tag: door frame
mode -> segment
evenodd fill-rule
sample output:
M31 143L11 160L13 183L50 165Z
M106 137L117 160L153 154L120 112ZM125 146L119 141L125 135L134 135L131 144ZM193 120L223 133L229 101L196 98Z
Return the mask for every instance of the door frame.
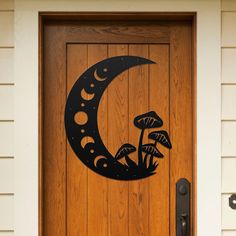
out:
M97 13L91 12L72 12L68 13L64 12L40 12L39 15L39 90L38 94L39 106L39 122L38 137L39 143L38 147L39 157L39 174L38 178L39 194L39 235L43 236L43 99L43 80L44 82L43 67L44 62L43 59L43 52L44 48L43 41L44 35L43 30L44 26L48 21L52 21L56 23L67 21L72 21L74 20L83 22L84 21L106 21L104 22L117 21L121 20L126 22L133 21L151 21L153 20L162 22L169 21L187 21L191 22L192 36L192 58L191 62L192 72L192 98L193 98L192 102L193 116L192 120L193 124L193 164L192 168L193 172L193 179L191 184L191 188L193 188L192 205L192 209L191 222L193 231L193 235L196 235L195 227L196 223L196 196L197 190L195 182L197 177L196 174L196 154L197 150L196 139L196 90L195 92L196 84L196 17L196 13L192 12L169 13L145 12L127 12L123 13L117 12L101 12Z
M189 19L191 18L195 25L193 34L197 39L197 43L194 44L194 55L198 54L198 58L194 57L193 61L194 71L193 77L198 88L195 94L198 99L195 99L196 106L195 115L197 126L195 132L195 142L198 141L198 145L195 149L195 176L196 187L198 190L195 205L195 221L198 217L198 221L195 225L199 235L220 235L220 185L213 185L215 181L220 183L220 88L220 69L216 69L216 67L220 68L220 30L219 2L206 5L212 11L205 10L203 3L198 3L194 1L186 7L186 1L181 1L177 8L173 1L169 0L168 3L173 2L172 8L167 4L157 2L156 9L161 12L139 12L144 9L138 4L139 8L135 7L129 12L103 13L97 14L91 12L82 11L80 15L90 17L104 14L106 17L110 15L117 15L121 16L128 15L132 18L140 14L143 17L156 17L161 20ZM41 67L37 68L37 62L41 61L42 57L38 58L37 45L41 51L39 34L35 26L48 17L57 20L57 16L62 19L70 15L72 19L77 19L77 13L59 12L61 13L49 12L54 10L59 11L65 10L61 3L66 3L61 1L58 6L38 2L27 5L27 1L22 4L16 4L16 24L15 31L18 34L16 38L15 65L16 82L15 97L15 142L15 154L16 158L15 169L16 185L15 194L15 230L20 235L37 235L40 222L40 215L38 216L41 207L39 191L40 193L41 165L41 143L38 138L40 134L40 119L41 113L38 113L37 104L40 104L40 89L41 83L38 84L38 78L42 78ZM36 41L33 43L23 35L30 30L32 30L33 37ZM209 38L209 25L215 29L210 32L210 42L206 42L206 37L203 33L208 33ZM76 9L81 10L81 6L75 3L76 7L71 3L69 9ZM216 100L207 99L207 93L215 94ZM210 174L206 166L213 163L214 170ZM30 129L24 134L29 125L27 121L30 117L33 122ZM217 20L207 24L205 20L210 16ZM209 222L210 219L214 219L214 227L210 227ZM207 127L208 139L204 138L204 131ZM210 204L205 202L205 198L213 198ZM25 93L25 86L31 88L30 93ZM27 190L29 188L34 191L31 195ZM39 19L38 16L41 11L50 11L46 13L41 13ZM20 114L21 109L26 110L26 113ZM209 120L213 113L215 115L213 120ZM110 4L111 12L115 7ZM206 77L215 79L215 81L206 79ZM176 11L176 13L166 13L169 11ZM23 60L24 50L27 52ZM33 223L29 228L29 222ZM31 72L26 76L27 71ZM28 204L33 208L29 209ZM30 64L32 68L28 70ZM25 108L25 104L30 105ZM25 217L20 217L24 213ZM211 183L211 189L208 187ZM93 9L90 4L91 11ZM196 12L197 16L192 12ZM33 20L31 23L29 19ZM196 37L196 30L198 33ZM201 51L205 49L204 53Z

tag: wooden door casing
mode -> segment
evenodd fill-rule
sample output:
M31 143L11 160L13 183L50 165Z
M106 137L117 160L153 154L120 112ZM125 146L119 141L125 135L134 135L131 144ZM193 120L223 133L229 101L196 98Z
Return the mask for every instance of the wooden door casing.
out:
M187 178L193 184L193 112L192 54L191 23L185 22L151 23L152 33L157 31L149 41L147 33L151 29L145 30L146 23L132 23L122 35L122 27L127 24L123 21L119 29L119 22L106 24L99 24L91 23L89 33L86 34L89 23L84 24L56 24L51 22L44 27L44 62L42 117L43 122L42 131L42 157L43 235L171 235L175 235L175 184L179 178ZM122 143L128 142L136 145L139 132L132 124L135 116L154 109L164 122L162 129L166 130L170 135L173 147L171 151L160 147L164 157L159 163L155 176L136 181L118 181L105 178L91 171L76 157L66 139L64 127L64 109L67 96L71 88L82 72L92 65L103 59L119 55L136 55L151 59L158 63L151 65L145 65L133 68L121 74L111 83L103 96L99 106L98 118L100 135L111 153L115 153ZM113 28L119 33L119 37L115 39ZM140 33L140 24L144 30ZM91 40L91 31L95 33ZM132 33L128 34L131 27Z

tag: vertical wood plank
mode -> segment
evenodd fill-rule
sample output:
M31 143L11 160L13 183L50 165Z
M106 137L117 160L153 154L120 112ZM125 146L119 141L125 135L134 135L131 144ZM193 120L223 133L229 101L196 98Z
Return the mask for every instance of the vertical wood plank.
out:
M67 140L67 235L87 235L87 206L88 208L87 199L87 167L80 161L71 148L71 147ZM79 77L87 68L87 59L88 61L87 52L87 44L71 44L67 46L67 96L70 91L72 87Z
M108 201L107 203L108 187L107 178L99 175L88 169L88 236L102 236L107 235L108 231ZM107 144L107 132L108 128L107 121L107 91L105 91L103 95L99 105L98 116L98 125L100 134L103 141L106 146ZM89 67L98 62L106 58L107 58L107 45L101 44L88 44L88 67Z
M64 126L64 107L66 99L66 46L64 42L64 37L61 37L59 41L57 38L59 33L56 27L45 27L45 36L44 59L46 58L49 63L44 63L44 73L46 80L44 80L43 89L44 93L43 104L44 108L43 113L43 137L42 141L43 147L43 169L44 173L43 182L43 188L47 191L43 191L43 195L44 203L43 201L44 214L43 221L44 229L43 236L50 236L52 235L57 236L66 235L66 227L65 223L66 217L66 136Z
M191 26L186 24L180 25L175 25L171 26L171 37L170 60L170 131L172 143L172 149L170 153L170 169L171 173L170 180L170 196L171 200L170 205L170 212L171 216L170 220L171 230L171 235L175 236L176 232L175 223L176 217L175 213L176 205L175 199L176 183L180 178L187 178L192 184L193 156L193 140L192 95L192 88L191 67L188 65L191 65Z
M140 134L140 130L133 125L133 121L136 116L144 113L148 111L148 71L148 65L144 65L133 68L129 71L129 143L137 147ZM132 236L145 235L149 235L149 182L148 178L140 180L129 182L129 235ZM129 55L136 56L148 58L148 45L143 45L137 44L135 45L129 45ZM131 157L133 158L137 158L137 153ZM144 144L147 140L147 138L144 138ZM145 132L145 137L147 136L147 132Z
M158 150L164 155L164 159L158 159L159 165L156 170L156 174L150 177L149 182L149 190L150 194L149 199L150 208L149 225L149 236L164 235L169 235L169 164L171 160L169 160L169 149L166 148L160 145L157 145ZM150 84L149 89L149 111L153 110L162 118L163 122L163 126L158 130L166 130L169 134L169 47L166 45L149 45L149 59L157 63L149 66L150 70L149 75Z
M109 129L108 136L108 148L111 153L115 156L116 152L123 143L128 143L128 76L128 72L126 71L120 75L109 85L108 90L108 125ZM128 182L126 181L108 180L108 201L109 219L108 223L109 227L109 234L107 234L111 236L116 235L128 235ZM109 45L108 50L108 57L123 55L128 55L128 45Z

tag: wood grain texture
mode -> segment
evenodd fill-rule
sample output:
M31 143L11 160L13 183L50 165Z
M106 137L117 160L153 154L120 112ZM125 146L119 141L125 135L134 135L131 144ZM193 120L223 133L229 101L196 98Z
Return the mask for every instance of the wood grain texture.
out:
M138 115L148 112L148 86L149 82L148 73L148 68L147 64L142 66L132 68L129 72L129 142L133 145L138 146L139 138L141 130L134 126L133 123L134 118ZM141 180L129 182L129 235L132 236L145 235L149 235L149 181L147 178ZM148 58L148 45L142 45L138 44L136 45L129 45L129 55L138 56ZM135 155L131 155L131 158L137 162L137 154ZM143 143L145 144L147 141L147 137L146 134Z
M43 178L43 186L44 190L43 195L44 214L43 221L44 228L43 235L48 236L52 235L59 236L66 234L66 226L65 222L66 218L66 139L64 125L64 106L66 98L66 48L62 36L61 40L57 40L57 35L58 31L56 28L52 29L48 27L45 34L44 60L54 63L44 63L44 74L45 78L43 86L44 95L43 108L43 164L44 175Z
M129 124L128 117L129 119L128 111L129 113L128 86L129 82L128 77L128 71L125 71L120 75L109 85L108 90L108 125L109 129L108 136L108 149L114 156L121 145L128 142L129 137L128 128ZM129 200L128 195L129 187L129 183L126 181L108 180L108 207L109 213L108 220L109 231L108 235L112 236L115 235L128 235L128 218ZM109 45L108 50L108 56L110 57L122 55L128 55L128 45Z
M43 196L43 228L42 235L97 236L110 235L125 235L134 236L141 235L160 236L175 235L175 184L179 177L187 177L192 183L193 157L193 124L191 66L191 26L185 22L158 24L154 22L148 26L146 22L135 22L135 28L131 29L131 22L125 30L124 21L120 22L101 22L77 22L61 24L48 24L44 31L44 71L42 108L43 120L42 164L43 176L42 186ZM135 181L120 181L108 179L93 172L83 165L74 154L66 140L64 125L64 108L67 94L80 74L92 65L108 57L127 54L149 58L158 64L138 66L122 73L111 83L100 101L98 113L98 126L102 140L111 153L115 154L121 144L128 142L137 147L140 133L139 129L133 125L133 119L138 115L153 110L163 119L164 123L162 128L169 132L173 148L170 153L167 149L157 146L166 157L158 160L159 164L156 174L146 179ZM147 143L148 132L146 129L144 143ZM153 44L155 36L158 41L162 44ZM130 154L133 160L137 160L137 155ZM165 40L158 36L165 35ZM149 35L155 31L153 38ZM167 38L170 45L166 44Z
M111 21L107 22L103 21L98 22L85 22L81 24L80 23L75 26L65 27L65 31L67 36L67 42L92 43L134 43L169 43L169 28L164 24L158 24L158 31L154 29L157 25L157 23L147 22L135 22L119 21L119 24L115 21Z
M159 165L157 168L156 174L149 179L149 224L149 236L164 235L169 235L169 187L170 181L169 176L170 172L169 167L170 163L169 154L169 149L158 145L158 149L163 153L164 157L163 159L158 159ZM163 122L163 126L158 130L166 130L169 134L169 95L169 46L165 45L149 45L149 59L157 63L149 66L149 109L154 111L162 118Z
M95 235L99 236L108 235L108 181L106 177L100 176L96 173L88 169L88 235L91 236ZM103 139L103 143L106 145L109 143L107 138L108 132L107 107L108 103L107 96L107 91L105 91L101 99L99 104L98 117L98 121L99 133ZM108 46L104 44L89 44L88 47L88 67L89 67L98 62L108 57Z
M87 225L88 213L88 192L87 169L85 165L80 161L71 148L71 147L67 140L67 235L87 235L88 229ZM77 44L75 45L67 45L67 92L68 95L72 87L82 73L87 69L88 59L88 46L83 44Z
M170 200L170 214L171 236L176 234L175 226L176 220L176 211L175 213L176 206L176 195L175 197L176 188L175 183L181 178L186 178L191 184L191 190L193 190L192 186L193 160L193 119L192 115L193 111L192 106L192 83L191 64L191 26L187 24L171 25L171 35L170 58L170 133L173 146L170 155Z

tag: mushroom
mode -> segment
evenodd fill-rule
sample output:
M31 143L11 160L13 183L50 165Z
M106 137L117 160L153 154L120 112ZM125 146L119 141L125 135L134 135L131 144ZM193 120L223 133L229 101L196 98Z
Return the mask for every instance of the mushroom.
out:
M125 157L126 162L130 168L135 168L137 167L136 163L129 158L128 155L136 151L136 148L132 145L128 143L124 144L120 147L115 156L116 161L117 160L119 160L124 157Z
M158 142L164 146L170 149L172 148L171 142L170 141L169 136L167 132L163 130L159 131L157 131L151 132L148 136L149 139L153 139L155 142L155 147L157 143Z
M145 155L149 155L149 154L159 158L162 158L163 156L163 154L159 152L159 151L154 144L144 144L146 145L142 145L142 149L141 150L145 153L147 154Z
M163 124L163 122L159 116L153 111L150 111L152 112L145 113L136 117L134 120L134 125L140 129L141 129L141 132L139 140L138 153L138 165L141 166L142 164L143 159L142 158L142 145L144 133L145 129L150 128L154 128L161 127Z
M147 165L147 159L148 155L151 155L149 164L148 169L151 170L152 168L152 171L155 170L158 164L157 163L153 163L153 158L155 157L162 158L163 156L163 154L159 152L159 151L154 144L144 144L146 145L142 145L142 151L146 154L144 158L144 162L143 162L146 167Z
M115 156L115 159L118 160L119 160L124 157L131 153L135 152L136 150L136 148L132 145L128 143L124 144L120 147Z

